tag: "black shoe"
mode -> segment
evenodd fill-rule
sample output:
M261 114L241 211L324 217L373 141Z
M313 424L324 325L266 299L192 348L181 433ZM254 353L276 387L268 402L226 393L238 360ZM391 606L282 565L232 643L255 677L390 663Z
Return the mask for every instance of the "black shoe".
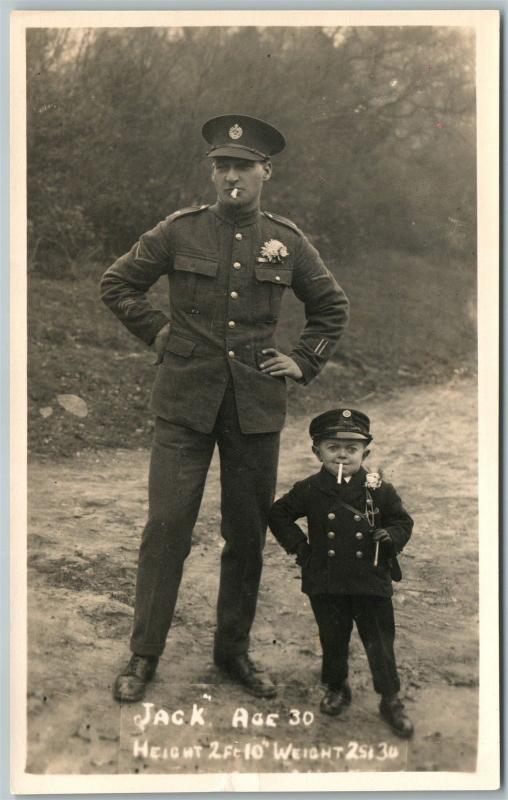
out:
M247 654L239 654L239 655L223 658L215 656L214 660L216 665L244 687L251 694L260 698L272 698L276 696L276 689L271 680L267 677L262 675L263 670L254 664Z
M338 716L351 702L351 691L349 683L345 682L339 689L328 689L321 701L320 706L321 713L333 716Z
M136 702L144 698L147 683L153 678L158 664L158 656L145 656L133 654L125 669L117 676L113 688L113 698L121 702Z
M390 726L397 735L402 738L410 738L413 734L413 726L405 711L404 705L399 696L397 694L389 696L383 696L381 700L379 708L381 716Z

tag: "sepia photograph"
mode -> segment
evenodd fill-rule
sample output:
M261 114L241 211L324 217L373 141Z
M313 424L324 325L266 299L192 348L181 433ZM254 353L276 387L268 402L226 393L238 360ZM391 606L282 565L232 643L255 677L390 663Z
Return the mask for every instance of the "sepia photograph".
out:
M21 627L13 638L14 788L18 792L374 789L495 788L499 785L497 442L497 257L498 13L494 12L17 12L12 16L13 97L13 337L19 356L13 359L14 500L13 529L14 621Z

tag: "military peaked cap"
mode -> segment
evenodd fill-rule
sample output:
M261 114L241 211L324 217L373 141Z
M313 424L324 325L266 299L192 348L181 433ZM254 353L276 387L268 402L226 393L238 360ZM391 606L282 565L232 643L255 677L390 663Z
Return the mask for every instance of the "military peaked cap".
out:
M315 443L326 438L347 439L360 439L369 442L373 439L370 433L370 420L368 416L358 410L343 408L345 409L333 409L323 413L313 419L310 424L309 431L310 435Z
M243 115L225 115L212 118L203 125L202 132L203 137L212 146L206 155L210 157L229 157L257 161L267 159L271 156L282 151L285 146L285 140L282 134L270 124L259 119Z

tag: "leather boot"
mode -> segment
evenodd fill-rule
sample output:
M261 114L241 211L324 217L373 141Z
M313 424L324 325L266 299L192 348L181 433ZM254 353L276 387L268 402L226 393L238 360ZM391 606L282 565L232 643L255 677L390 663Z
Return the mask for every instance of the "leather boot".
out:
M384 695L381 700L379 708L381 716L390 726L397 735L402 738L410 738L413 734L413 726L405 711L404 705L397 693L393 695Z
M153 678L158 664L158 656L145 656L133 654L125 669L117 676L113 688L113 698L121 702L136 702L144 698L147 683Z
M214 658L215 664L229 676L244 687L248 693L260 698L272 698L276 696L276 688L268 676L262 676L263 670L255 664L247 654L241 654L224 658L216 655Z
M350 705L352 696L350 686L346 680L339 689L328 689L321 701L320 706L321 713L333 716L338 716L346 707Z

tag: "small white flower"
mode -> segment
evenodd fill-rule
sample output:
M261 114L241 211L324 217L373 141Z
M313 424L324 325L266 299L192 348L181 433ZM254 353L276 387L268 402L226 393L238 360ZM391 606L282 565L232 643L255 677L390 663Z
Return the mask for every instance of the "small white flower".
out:
M365 486L369 489L374 490L372 489L377 489L381 486L382 482L381 476L377 471L372 473L367 473L366 477Z
M261 248L261 255L271 263L280 263L283 259L287 257L289 253L285 245L280 241L272 239L264 243L264 244Z

